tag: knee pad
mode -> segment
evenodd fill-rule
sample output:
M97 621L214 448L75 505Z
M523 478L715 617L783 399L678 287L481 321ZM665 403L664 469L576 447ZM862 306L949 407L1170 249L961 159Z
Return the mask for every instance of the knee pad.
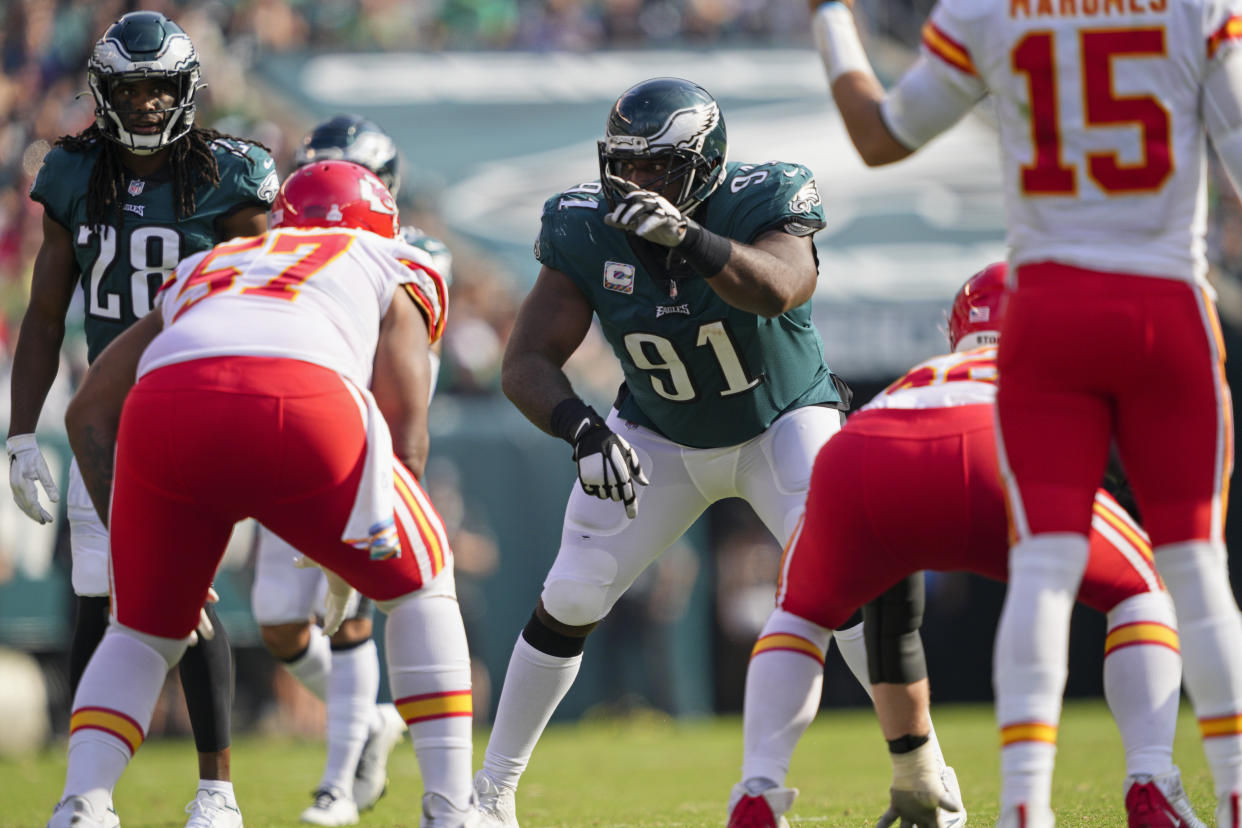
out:
M872 683L908 684L927 677L926 664L919 629L921 625L925 603L923 576L921 572L908 577L865 606L863 610L869 677Z
M552 629L541 620L536 611L531 617L522 633L522 638L531 646L544 654L562 658L571 658L580 654L584 651L586 636L570 636Z

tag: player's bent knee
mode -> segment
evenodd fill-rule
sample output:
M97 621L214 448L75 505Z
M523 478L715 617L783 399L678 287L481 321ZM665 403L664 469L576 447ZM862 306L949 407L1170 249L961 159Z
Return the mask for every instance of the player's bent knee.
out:
M310 631L308 622L295 622L286 624L266 625L260 626L260 634L265 646L274 657L283 660L288 660L305 651L310 642Z
M536 609L522 632L522 638L531 646L542 653L561 658L571 658L579 655L584 651L586 636L595 625L591 625L584 630L581 635L570 635L560 630L554 629L540 617L540 612Z
M566 579L549 580L545 585L541 597L543 607L557 621L567 626L576 627L595 624L603 618L607 611L607 588L601 585Z
M925 603L925 597L922 573L917 573L905 579L865 606L863 611L868 661L869 678L873 684L884 683L907 684L927 678L926 663L919 630L921 626Z
M353 618L344 620L339 629L331 638L331 644L334 649L341 649L359 645L370 639L372 634L372 623L369 617L365 618Z

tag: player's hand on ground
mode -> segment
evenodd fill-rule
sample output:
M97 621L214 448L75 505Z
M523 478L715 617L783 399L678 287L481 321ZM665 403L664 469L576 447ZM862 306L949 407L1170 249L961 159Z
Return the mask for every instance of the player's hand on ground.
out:
M626 440L603 424L584 421L583 426L574 441L574 458L577 463L579 480L585 493L595 497L624 503L627 516L632 519L636 516L637 485L649 485L636 452Z
M893 825L902 828L942 828L941 818L961 811L961 806L944 787L938 778L931 787L936 789L906 790L890 789L891 800L889 808L876 823L876 828L888 828Z
M212 640L216 634L205 606L200 609L200 614L198 624L190 636L190 646L194 646L201 640ZM215 603L219 601L219 594L209 585L205 603Z
M59 492L33 433L10 436L6 442L10 463L10 482L14 499L23 512L40 524L50 523L54 517L41 505L37 484L42 486L51 502L59 501Z
M604 219L605 223L620 230L633 233L650 242L671 248L681 244L686 234L687 220L667 199L651 191L640 189L628 181L614 177L613 182L618 188L629 191Z
M322 567L327 581L327 589L325 597L325 608L323 624L323 633L329 637L336 633L345 619L354 590L346 581L326 567Z

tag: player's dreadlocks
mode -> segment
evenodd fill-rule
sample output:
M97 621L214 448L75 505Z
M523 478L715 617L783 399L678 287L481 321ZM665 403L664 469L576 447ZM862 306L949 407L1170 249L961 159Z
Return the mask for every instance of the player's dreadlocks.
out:
M193 127L183 138L168 146L167 164L172 174L174 204L178 218L188 218L197 211L196 192L203 185L216 186L220 182L218 164L211 147L213 140L222 139L257 145L270 153L271 149L256 141L237 138L209 128ZM86 210L87 221L93 227L102 227L109 219L109 210L118 223L122 216L122 191L125 185L125 174L120 147L106 138L98 125L94 124L76 135L68 135L58 138L54 145L71 152L83 152L94 146L100 146L100 154L93 167L87 193ZM247 161L253 165L253 160L247 155Z

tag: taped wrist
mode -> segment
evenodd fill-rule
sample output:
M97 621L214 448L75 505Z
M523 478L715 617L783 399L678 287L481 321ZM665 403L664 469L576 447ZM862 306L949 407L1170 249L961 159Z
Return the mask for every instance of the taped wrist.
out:
M698 275L709 279L719 274L728 263L732 250L732 241L708 230L693 220L688 219L684 240L676 249Z
M586 431L593 427L606 427L605 422L594 409L577 397L569 397L557 404L552 413L551 420L551 429L554 434L576 448L577 442Z

